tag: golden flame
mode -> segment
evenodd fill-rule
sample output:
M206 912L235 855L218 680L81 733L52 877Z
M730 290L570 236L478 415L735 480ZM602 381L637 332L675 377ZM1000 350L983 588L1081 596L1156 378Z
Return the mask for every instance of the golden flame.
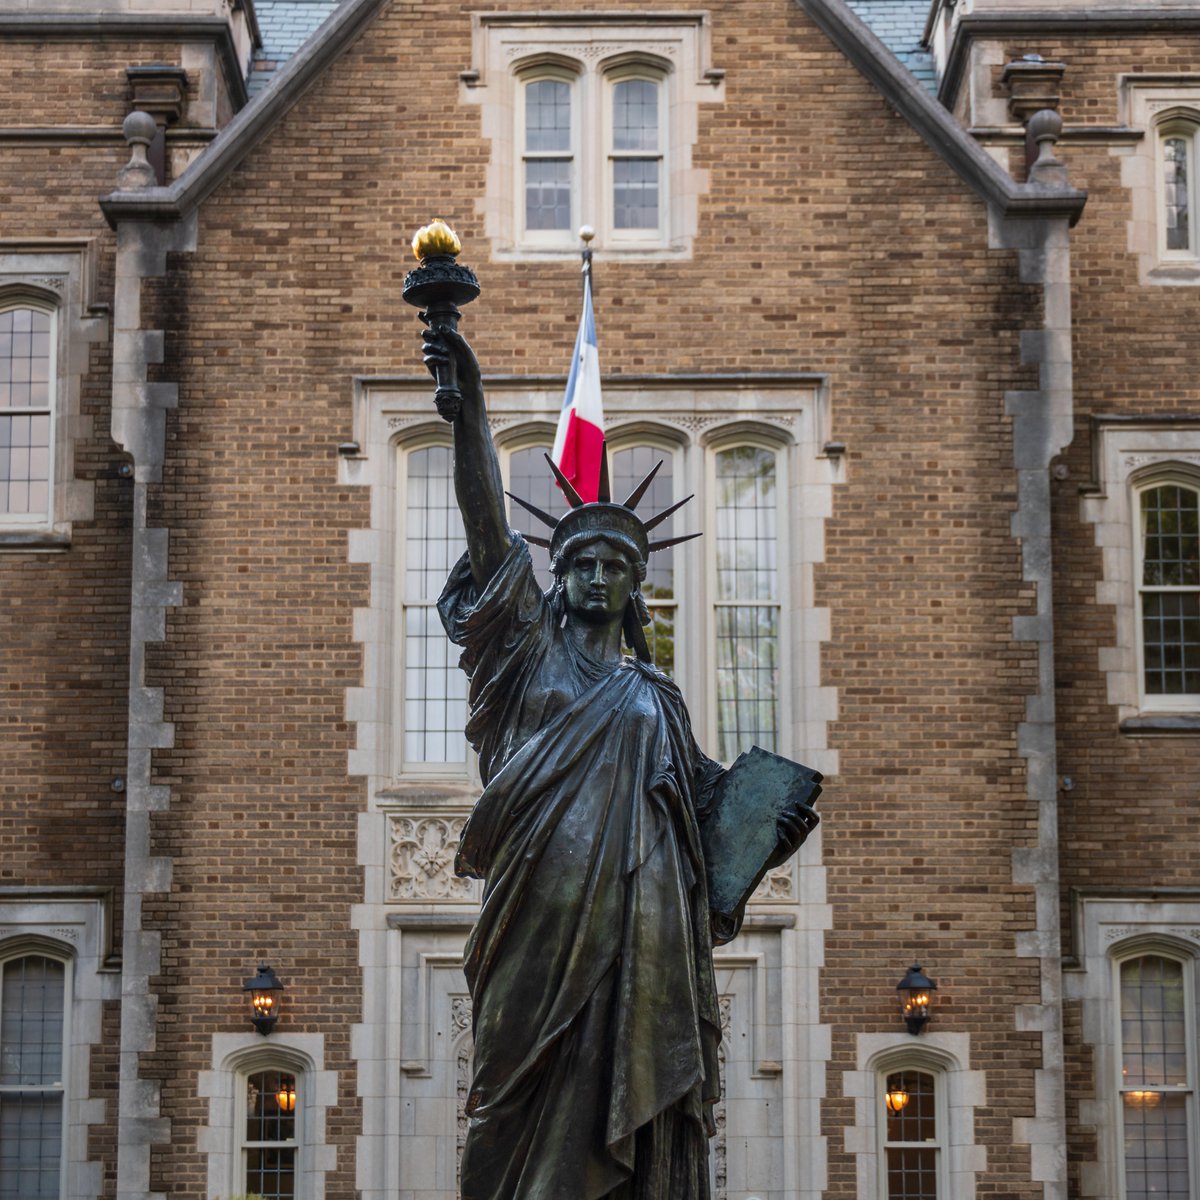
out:
M421 261L430 256L439 255L457 256L462 250L461 241L452 229L439 218L435 218L430 224L418 230L412 239L412 249L417 259Z

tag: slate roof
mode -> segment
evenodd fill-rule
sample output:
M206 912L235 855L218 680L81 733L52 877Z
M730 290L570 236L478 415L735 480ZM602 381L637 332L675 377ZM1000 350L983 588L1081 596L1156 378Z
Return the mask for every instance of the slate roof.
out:
M256 53L248 87L251 98L263 89L275 73L338 5L342 0L255 0L255 8L262 35L262 49ZM929 0L845 0L849 5L920 82L931 91L937 91L932 55L920 45L929 8Z
M929 0L846 0L846 2L915 77L932 92L936 92L937 82L932 54L921 45L922 38L930 6Z
M246 85L251 99L267 85L278 68L283 66L342 0L256 0L255 9L261 33L262 47L255 53L252 69Z

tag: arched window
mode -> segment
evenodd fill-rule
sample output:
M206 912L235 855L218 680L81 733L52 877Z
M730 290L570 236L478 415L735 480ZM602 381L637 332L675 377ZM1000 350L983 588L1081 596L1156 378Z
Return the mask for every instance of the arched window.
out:
M943 1122L940 1116L940 1074L926 1069L909 1068L890 1071L884 1076L880 1124L883 1134L882 1168L884 1173L886 1200L944 1200L945 1193L941 1183L944 1172L944 1139Z
M303 1107L303 1075L293 1070L269 1068L252 1071L244 1077L245 1117L243 1127L240 1174L246 1193L267 1200L291 1200L299 1194L297 1183Z
M661 233L665 204L664 142L665 138L664 87L661 79L641 73L634 75L613 72L609 77L609 141L608 186L613 238L618 241L639 235L657 238Z
M1200 692L1200 486L1184 479L1152 482L1138 491L1140 519L1138 591L1142 685L1146 698L1157 707L1193 707Z
M0 968L0 1197L8 1200L60 1200L64 1143L66 1012L68 962L39 950L8 958Z
M1195 1036L1190 964L1166 953L1150 952L1117 962L1119 998L1119 1083L1122 1129L1124 1200L1190 1200L1194 1197L1190 1161L1196 1123L1193 1048Z
M1196 206L1197 172L1196 138L1200 123L1178 116L1158 125L1159 174L1162 254L1165 259L1193 259L1197 257Z
M7 524L46 524L50 519L53 483L53 420L54 416L56 311L22 300L0 305L0 520Z
M468 756L462 731L466 720L466 679L457 664L457 653L446 637L435 605L450 570L465 549L465 537L453 487L451 446L444 444L422 446L401 452L400 510L403 534L399 576L402 728L400 756L404 771L430 774L465 771Z
M525 235L534 241L574 234L574 194L576 190L576 158L575 81L565 72L551 75L528 77L523 80L521 118L522 190Z
M713 613L717 711L717 757L728 763L754 744L771 751L779 748L781 688L781 585L779 561L780 460L775 451L761 445L737 445L715 451L714 463L712 552L715 556L715 586Z

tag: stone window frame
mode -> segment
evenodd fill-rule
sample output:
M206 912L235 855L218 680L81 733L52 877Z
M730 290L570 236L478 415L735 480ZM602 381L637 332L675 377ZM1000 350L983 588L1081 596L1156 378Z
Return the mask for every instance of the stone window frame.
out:
M626 13L472 13L472 67L460 74L460 101L481 107L481 130L492 146L485 186L476 206L496 259L504 261L574 258L578 251L578 225L589 224L596 230L594 247L611 257L650 260L688 258L698 229L698 199L709 187L708 172L692 166L692 151L698 139L699 104L724 101L724 72L712 66L710 21L704 12ZM577 198L598 197L597 212L584 205L573 210L573 227L554 237L524 237L522 86L540 71L552 72L555 78L573 78L573 121L582 109L578 140L581 161L576 165ZM634 74L657 80L663 88L663 162L659 233L653 237L639 231L624 234L612 228L610 168L612 82Z
M1119 86L1118 107L1123 124L1142 133L1139 140L1110 147L1110 154L1121 158L1121 182L1130 191L1131 211L1127 227L1127 249L1137 257L1140 284L1163 286L1200 286L1200 212L1192 210L1192 250L1186 253L1166 251L1165 238L1162 148L1163 137L1172 129L1190 128L1193 139L1193 166L1200 166L1200 75L1122 75ZM1200 198L1200 180L1191 180L1192 195Z
M918 1070L935 1076L942 1153L939 1168L939 1194L954 1200L975 1200L977 1177L986 1169L987 1147L975 1141L975 1110L986 1104L986 1074L970 1068L971 1034L926 1030L918 1041L905 1031L857 1034L856 1045L856 1069L843 1075L843 1094L855 1100L855 1123L844 1130L844 1149L856 1159L857 1193L859 1200L888 1200L882 1114L887 1074L901 1070Z
M1163 888L1153 894L1101 887L1072 893L1072 921L1075 956L1064 963L1064 997L1080 1004L1081 1042L1091 1053L1093 1065L1093 1096L1079 1099L1079 1124L1095 1128L1098 1159L1080 1164L1080 1197L1089 1200L1116 1200L1125 1196L1123 1164L1118 1144L1122 1128L1119 1093L1116 1085L1120 1072L1118 962L1153 952L1193 962L1193 973L1200 970L1200 890ZM1193 1028L1200 1024L1200 1012L1194 1011L1200 988L1192 978Z
M75 451L77 443L93 436L93 420L81 413L82 382L88 370L92 344L108 339L108 308L96 300L94 242L90 239L50 239L44 240L0 239L0 304L26 302L55 314L54 359L55 389L52 398L52 484L49 519L33 522L13 519L0 514L0 551L44 552L69 549L74 522L94 519L94 483L75 478Z
M207 1160L207 1196L238 1196L246 1192L242 1158L246 1117L245 1092L248 1076L264 1070L283 1070L296 1076L298 1102L296 1175L297 1193L309 1200L326 1200L326 1175L337 1167L337 1147L327 1141L327 1112L338 1103L338 1072L324 1069L324 1035L275 1031L267 1042L256 1032L212 1035L211 1067L197 1074L197 1095L208 1103L208 1120L199 1130L197 1147Z
M1141 667L1141 640L1138 568L1139 558L1139 492L1146 487L1176 480L1200 487L1200 418L1136 418L1117 416L1092 417L1093 480L1081 490L1080 520L1095 526L1095 542L1102 552L1102 577L1096 584L1097 603L1115 608L1116 642L1098 649L1098 664L1106 679L1108 703L1116 707L1120 731L1130 734L1200 734L1200 697L1146 696Z
M120 977L112 952L111 896L106 890L87 888L38 889L17 887L0 889L0 960L6 961L32 952L54 957L69 964L65 978L64 1103L64 1149L60 1185L62 1194L76 1200L95 1200L104 1190L104 1163L88 1159L92 1129L111 1124L115 1095L109 1102L91 1096L91 1053L102 1041L104 1006L120 1001Z

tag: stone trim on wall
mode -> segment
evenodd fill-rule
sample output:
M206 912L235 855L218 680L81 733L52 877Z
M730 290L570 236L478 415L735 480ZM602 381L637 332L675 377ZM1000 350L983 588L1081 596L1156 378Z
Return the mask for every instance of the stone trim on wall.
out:
M1026 761L1027 795L1037 814L1036 846L1013 851L1013 882L1034 889L1036 927L1015 933L1016 955L1039 960L1040 1002L1017 1006L1016 1030L1041 1034L1042 1067L1035 1072L1035 1115L1014 1119L1014 1142L1031 1147L1031 1179L1042 1184L1045 1200L1067 1200L1065 1094L1059 896L1057 774L1050 487L1050 462L1071 442L1073 409L1069 235L1067 219L1010 219L993 208L989 215L989 245L1017 252L1020 281L1042 285L1042 324L1021 331L1021 361L1039 368L1039 389L1006 393L1005 408L1013 420L1013 446L1018 502L1010 527L1021 548L1023 580L1036 586L1036 613L1013 617L1013 637L1036 647L1038 689L1026 698L1026 717L1017 727L1018 754Z
M141 309L142 280L166 274L168 252L195 250L195 219L172 224L124 222L118 230L114 303L112 437L134 460L134 484L125 856L117 1200L162 1200L162 1193L150 1193L150 1147L169 1141L171 1121L162 1115L160 1083L140 1077L140 1055L156 1048L158 997L150 982L160 971L160 933L142 927L143 897L171 890L172 859L150 854L152 814L169 808L171 788L153 782L152 751L174 745L174 725L164 720L164 689L145 685L146 645L164 640L167 609L182 604L182 585L168 578L168 528L150 528L147 510L149 486L161 479L165 450L166 411L177 404L177 383L148 382L148 367L163 361L164 330L144 328Z

